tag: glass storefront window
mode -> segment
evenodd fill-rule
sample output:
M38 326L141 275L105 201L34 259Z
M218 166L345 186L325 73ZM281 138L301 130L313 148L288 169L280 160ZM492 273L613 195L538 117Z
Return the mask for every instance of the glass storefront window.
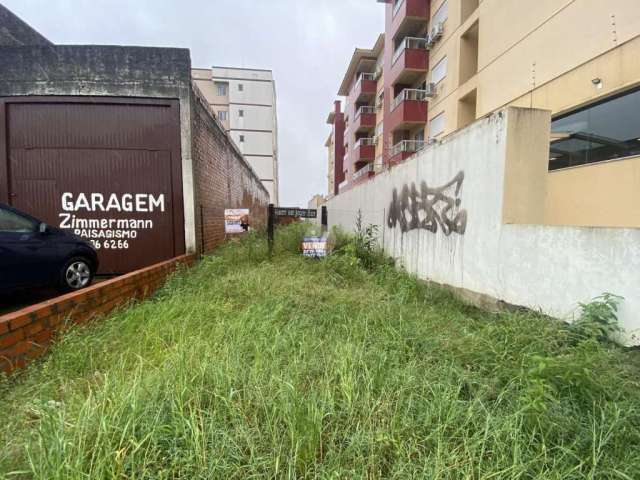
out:
M549 170L553 170L609 160L640 155L640 89L638 89L597 103L553 120L551 126L551 136Z

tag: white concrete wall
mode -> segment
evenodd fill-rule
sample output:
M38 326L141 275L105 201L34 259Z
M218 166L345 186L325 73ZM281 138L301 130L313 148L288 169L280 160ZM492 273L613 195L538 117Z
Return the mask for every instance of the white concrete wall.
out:
M273 78L271 70L266 70L246 68L223 67L215 66L211 70L213 77L234 78L238 78L267 81Z
M246 158L247 160L261 180L273 178L273 162L272 157L264 156L251 156Z
M274 91L273 83L264 81L238 80L229 80L229 101L233 103L254 104L272 106L275 104ZM239 85L240 84L243 86L241 91ZM271 118L268 124L272 124Z
M274 116L273 107L236 104L230 104L230 127L232 130L239 129L260 130L273 132L274 128L273 120ZM273 146L269 145L271 152L273 154ZM244 113L240 118L240 111Z
M229 133L243 154L249 155L272 156L273 134L270 132L240 131L231 129ZM240 136L244 136L244 142L240 142Z
M578 302L587 302L606 291L625 297L619 313L629 344L640 344L640 229L553 227L534 225L504 225L502 221L508 119L522 113L523 109L508 109L478 121L460 132L445 138L441 144L432 146L411 159L328 201L329 223L352 230L358 209L362 211L364 222L380 225L381 241L386 251L395 258L410 272L422 278L487 295L511 304L525 306L568 321L577 313ZM425 181L428 188L441 188L461 173L465 176L457 195L455 184L440 191L452 202L460 201L460 205L446 212L444 200L434 202L434 210L440 219L461 219L465 211L467 219L464 233L452 232L446 236L440 224L436 233L423 228L402 229L398 221L394 228L388 213L403 210L407 219L411 220L412 198L401 208L391 208L394 188L402 198L402 189L406 185L410 193L413 184L419 195L414 196L420 203L421 184ZM423 221L429 209L418 209L419 220ZM434 198L431 193L427 198L431 202Z

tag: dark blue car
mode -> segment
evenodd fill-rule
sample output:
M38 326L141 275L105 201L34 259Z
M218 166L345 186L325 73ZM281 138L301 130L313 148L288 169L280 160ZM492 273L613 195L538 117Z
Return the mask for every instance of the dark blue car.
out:
M84 288L91 284L98 267L98 258L95 250L89 242L69 232L48 225L32 217L9 206L0 203L0 294L37 287L53 286L65 291L72 291Z

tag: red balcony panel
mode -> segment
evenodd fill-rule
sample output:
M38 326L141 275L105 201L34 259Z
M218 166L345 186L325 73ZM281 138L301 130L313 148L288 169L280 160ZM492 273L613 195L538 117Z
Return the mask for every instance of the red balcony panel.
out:
M359 132L374 129L376 125L376 113L361 113L355 118L353 126L353 132Z
M377 92L377 82L374 80L363 79L357 82L352 93L352 102L355 103L365 101L375 96Z
M393 131L409 128L418 125L424 125L427 121L427 103L423 101L411 100L405 100L399 104L396 108L391 111L389 118L390 130Z
M375 145L361 145L354 149L354 164L358 165L372 161L375 157Z
M396 37L398 33L402 34L411 33L412 29L420 28L420 24L426 22L429 16L429 0L405 0L398 8L393 18L391 26L391 38Z
M428 53L426 49L420 49L406 48L400 55L392 66L389 76L390 83L393 85L398 84L412 84L421 76L425 76L428 69Z

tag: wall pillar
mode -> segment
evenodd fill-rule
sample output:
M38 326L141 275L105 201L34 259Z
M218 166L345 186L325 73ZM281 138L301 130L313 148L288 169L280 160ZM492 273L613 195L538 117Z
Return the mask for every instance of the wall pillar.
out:
M546 110L508 108L508 115L506 145L504 187L502 215L503 224L533 224L540 225L544 224L547 187L551 112Z

